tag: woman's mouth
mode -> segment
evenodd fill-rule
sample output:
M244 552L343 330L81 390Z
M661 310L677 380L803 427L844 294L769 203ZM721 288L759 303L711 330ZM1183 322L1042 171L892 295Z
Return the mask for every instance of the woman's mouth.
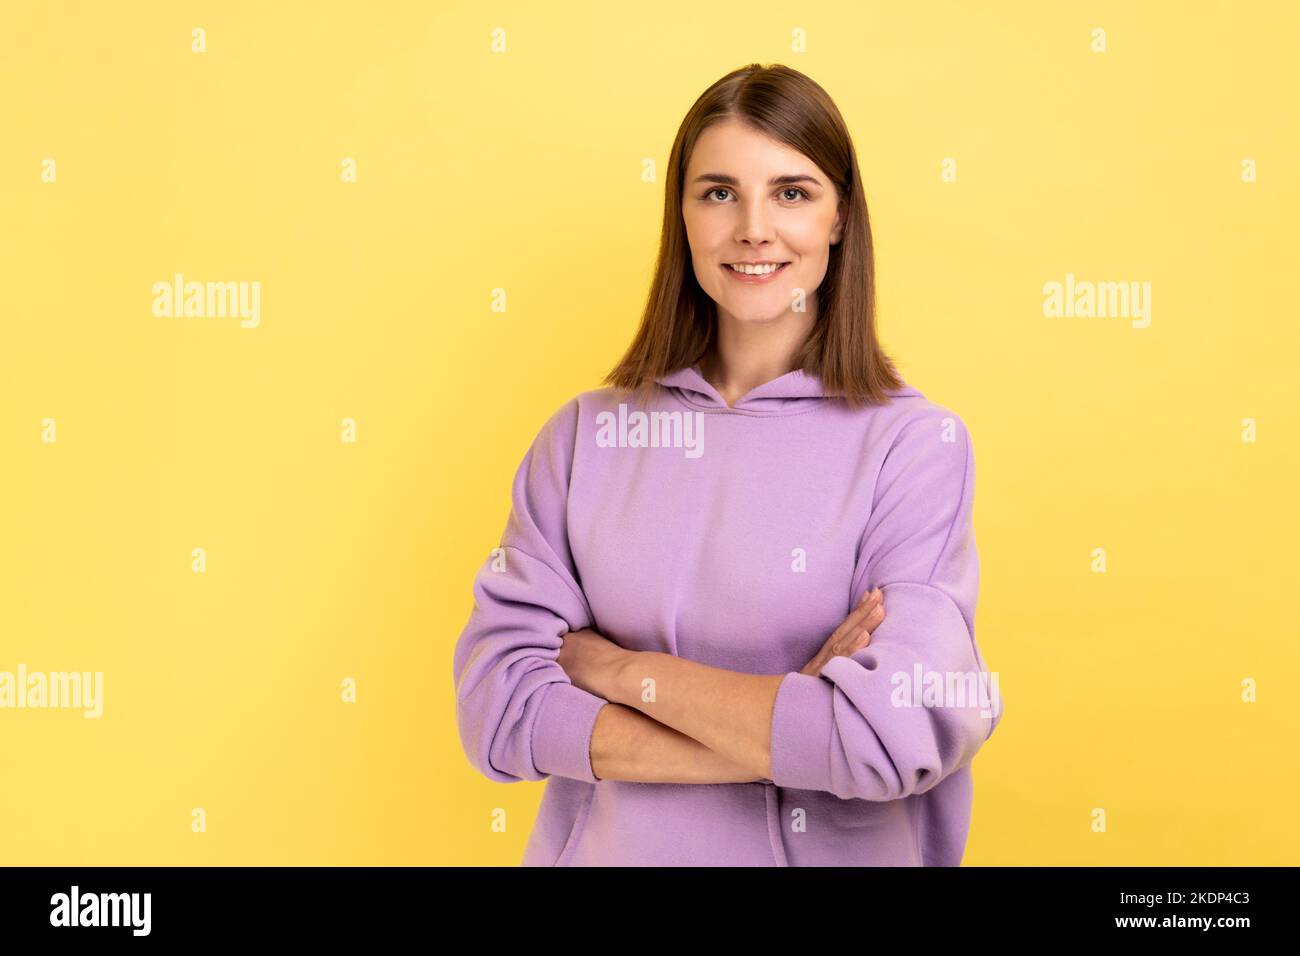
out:
M743 267L751 270L747 272L739 271L730 264L725 264L720 267L734 279L741 282L752 284L759 284L772 281L778 275L791 263L783 262L773 267L769 265Z

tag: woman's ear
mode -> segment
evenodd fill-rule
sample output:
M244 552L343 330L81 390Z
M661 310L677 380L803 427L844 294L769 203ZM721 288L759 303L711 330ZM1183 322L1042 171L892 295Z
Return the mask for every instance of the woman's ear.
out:
M847 201L841 200L838 206L836 218L831 231L829 244L834 245L838 244L842 237L844 224L847 212Z

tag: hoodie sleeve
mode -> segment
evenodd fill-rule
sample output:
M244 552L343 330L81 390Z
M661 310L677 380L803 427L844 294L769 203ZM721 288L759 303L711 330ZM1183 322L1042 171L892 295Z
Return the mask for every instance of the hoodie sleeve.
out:
M538 780L551 774L596 783L590 760L590 743L596 715L607 701L573 685L557 660L564 633L593 625L590 608L577 579L566 531L567 495L576 434L578 405L576 397L554 414L542 428L519 466L513 481L511 510L500 546L491 553L473 579L474 607L455 647L453 665L460 739L471 764L492 781Z
M851 656L836 656L826 663L818 676L787 672L777 692L771 727L772 781L780 786L830 792L844 799L895 800L926 791L969 762L1002 717L996 679L988 680L973 634L980 571L973 531L974 459L969 433L959 416L938 407L903 426L879 470L872 509L857 553L851 595L853 604L868 588L882 587L886 616L867 646Z

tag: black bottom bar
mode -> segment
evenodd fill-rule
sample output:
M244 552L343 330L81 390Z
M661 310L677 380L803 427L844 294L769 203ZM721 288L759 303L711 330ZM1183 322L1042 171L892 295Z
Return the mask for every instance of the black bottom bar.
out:
M805 933L809 945L847 936L869 947L884 928L910 934L919 945L950 940L984 944L1010 936L1129 937L1146 941L1201 938L1230 945L1260 932L1283 933L1293 926L1296 868L1175 868L741 869L737 868L569 870L507 868L0 868L0 922L6 943L34 938L47 943L71 935L78 944L156 940L199 943L313 939L328 943L411 940L464 946L466 935L476 944L554 942L561 936L585 945L645 942L654 946L744 939L756 932Z

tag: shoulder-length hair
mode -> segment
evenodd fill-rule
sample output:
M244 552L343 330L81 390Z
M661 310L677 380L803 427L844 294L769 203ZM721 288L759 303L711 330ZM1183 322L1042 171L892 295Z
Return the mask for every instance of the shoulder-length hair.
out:
M765 66L755 63L731 72L714 83L695 102L679 128L669 157L662 229L656 267L640 326L625 355L603 381L606 385L649 392L657 378L700 361L712 346L716 332L716 304L701 288L695 276L682 214L682 197L688 160L701 133L717 122L735 118L804 154L831 179L846 212L840 241L831 247L826 275L816 291L817 317L797 357L797 367L820 378L824 394L842 396L853 406L887 402L886 392L903 384L894 364L881 348L876 331L874 260L870 223L855 149L840 112L823 88L803 73L779 64Z

